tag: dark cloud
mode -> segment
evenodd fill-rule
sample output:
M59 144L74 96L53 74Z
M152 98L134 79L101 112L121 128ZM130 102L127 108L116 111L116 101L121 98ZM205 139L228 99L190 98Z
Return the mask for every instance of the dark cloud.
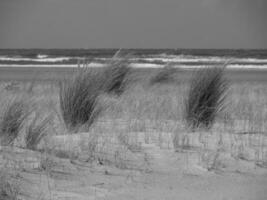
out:
M167 0L74 0L0 0L0 48L11 47L29 48L33 47L48 48L103 48L107 47L138 48L234 48L267 48L267 27L266 22L267 0Z

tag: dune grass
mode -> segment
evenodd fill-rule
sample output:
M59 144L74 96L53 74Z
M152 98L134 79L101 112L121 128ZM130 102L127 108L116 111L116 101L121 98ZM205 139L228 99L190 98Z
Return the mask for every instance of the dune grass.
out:
M175 69L169 65L168 65L163 68L158 70L158 71L155 76L152 77L150 81L151 86L152 85L155 84L159 84L170 83L174 81L174 77Z
M123 131L126 135L131 132L142 132L146 133L155 132L166 132L176 134L180 134L186 132L186 126L194 130L199 127L207 128L211 128L212 124L216 123L212 130L218 131L218 124L221 129L224 123L219 112L224 106L224 102L227 93L232 102L226 106L231 110L229 118L229 126L227 130L237 131L235 120L243 120L245 116L250 120L253 130L267 130L262 126L266 120L266 84L260 83L251 84L250 82L246 85L239 83L231 86L231 93L228 93L228 89L226 81L224 77L224 68L208 68L196 72L191 82L180 82L177 84L161 84L153 85L147 84L148 77L151 77L151 72L146 72L142 71L142 78L138 77L140 81L133 84L123 95L117 96L107 94L101 95L104 93L106 76L104 74L105 68L91 69L85 68L81 68L73 78L61 83L60 88L52 89L43 83L35 86L32 95L42 113L46 114L54 110L61 110L58 116L51 123L53 128L55 126L57 131L51 131L51 135L62 135L68 133L63 125L66 124L70 130L75 132L81 131L80 127L88 124L91 134L95 128L101 126L101 129L95 134L100 134L101 131L109 134L113 132ZM46 132L45 127L47 124L41 120L42 116L39 120L31 124L31 120L27 121L30 127L25 139L29 149L34 149ZM6 91L7 94L14 95L20 91ZM120 143L128 143L123 134ZM45 106L47 99L51 99L51 106ZM122 121L122 125L117 125L118 121ZM62 114L63 124L59 119ZM187 115L183 115L185 110L188 111ZM182 121L187 116L188 121ZM60 91L60 98L58 98L58 91ZM103 108L107 104L109 109ZM243 132L244 127L239 128ZM89 127L94 123L94 127Z
M97 106L99 95L101 94L104 83L103 73L94 71L87 68L83 68L78 70L77 74L74 75L72 79L67 80L60 82L60 96L59 94L61 112L66 126L70 131L76 131L79 126L86 124L89 126L96 120L98 116L101 111L101 107Z
M104 90L106 93L114 94L119 96L126 90L127 86L129 80L130 68L125 60L121 60L121 61L116 62L107 67L105 71L105 77L108 79L105 81L105 85Z
M119 96L126 90L130 80L131 69L129 66L129 61L128 59L129 55L124 57L121 56L121 52L119 51L118 51L107 65L104 71L104 77L106 78L103 90L107 93L112 94L118 95Z
M24 97L16 97L10 101L5 105L1 105L4 106L4 107L0 122L0 133L1 141L2 145L9 145L13 143L16 138L17 138L25 120L30 114L32 111L28 99Z
M72 131L80 127L85 125L89 128L97 118L103 109L99 103L99 96L104 93L110 94L114 94L120 96L126 89L129 82L130 69L129 64L127 57L123 58L119 57L120 52L117 52L108 64L103 69L97 70L90 69L86 67L78 69L78 73L74 75L72 79L68 80L62 81L60 85L60 106L64 122L67 128Z
M10 179L13 179L6 170L0 169L0 199L3 200L17 200L19 199L20 189L19 184L12 180Z
M35 115L33 120L31 121L26 130L25 140L26 146L26 148L33 150L35 150L37 149L37 145L40 143L41 139L45 137L47 134L49 124L50 125L52 118L52 116L51 115L47 116L42 119L42 117L40 113L39 113Z
M184 116L188 127L193 130L197 128L201 128L208 129L212 126L219 111L223 109L228 87L227 81L224 76L225 67L208 67L210 68L199 69L194 75L191 81L189 90L187 96L185 100L185 111Z

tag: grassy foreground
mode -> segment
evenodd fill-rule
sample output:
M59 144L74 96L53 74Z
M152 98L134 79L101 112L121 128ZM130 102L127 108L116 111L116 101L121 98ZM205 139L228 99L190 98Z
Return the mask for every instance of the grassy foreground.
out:
M93 72L86 70L71 79L67 78L64 82L14 81L6 81L1 83L0 88L1 116L0 131L1 150L0 161L1 173L0 198L18 199L25 196L25 188L19 188L18 182L23 182L20 176L27 177L41 187L29 194L33 200L39 195L41 199L53 199L70 197L82 200L84 196L71 196L80 192L67 193L61 192L54 187L58 184L65 188L71 175L98 179L97 184L87 180L83 183L94 185L94 189L106 194L106 190L99 189L99 184L107 184L108 179L96 173L122 176L126 179L114 178L117 186L126 180L130 186L124 190L125 194L135 181L140 182L144 181L141 177L152 178L146 173L150 172L163 181L165 180L156 172L181 173L182 180L193 181L182 176L186 175L203 176L215 172L237 172L265 174L267 166L267 142L266 138L267 102L267 82L253 82L244 80L227 82L229 88L226 93L225 82L217 78L214 83L210 76L198 74L199 78L204 77L201 83L191 84L190 79L184 80L179 79L179 71L157 70L146 72L130 71L124 68L120 71L116 69L112 73L101 69ZM94 199L106 199L95 192L89 192ZM40 174L40 180L25 171L33 171ZM208 181L216 183L217 178L204 179L209 187ZM90 187L78 186L85 191L93 191ZM194 114L194 120L190 122L190 112ZM73 185L81 184L75 177ZM228 196L239 197L237 192ZM206 84L208 90L204 87L209 79L212 84ZM259 188L258 198L263 197ZM202 90L202 95L195 92ZM116 187L110 183L109 187ZM152 195L148 199L156 198ZM64 181L57 177L63 177ZM110 79L109 74L113 74ZM111 83L116 83L111 87ZM159 182L157 187L161 187Z

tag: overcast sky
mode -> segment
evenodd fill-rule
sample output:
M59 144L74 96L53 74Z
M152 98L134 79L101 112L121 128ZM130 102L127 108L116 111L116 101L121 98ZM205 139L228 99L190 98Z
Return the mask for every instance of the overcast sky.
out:
M0 48L267 48L267 0L0 0Z

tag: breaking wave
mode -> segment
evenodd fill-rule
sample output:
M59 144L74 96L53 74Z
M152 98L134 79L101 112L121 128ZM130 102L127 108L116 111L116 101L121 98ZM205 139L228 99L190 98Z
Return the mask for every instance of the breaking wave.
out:
M53 63L54 61L54 63L59 62L68 61L72 58L68 57L56 57L52 58L45 55L39 55L35 58L30 58L16 56L18 57L16 57L0 56L0 61L15 61L17 62L24 61L41 62L49 62Z
M244 69L250 68L259 69L267 69L267 51L231 51L225 50L221 53L214 50L205 51L203 50L198 50L198 52L192 53L180 52L178 53L174 51L170 52L161 50L136 50L129 60L133 67L154 68L163 67L169 64L175 67L186 68L196 68L206 66L227 64L229 68ZM73 67L77 66L79 60L80 65L91 63L89 66L102 66L110 60L114 52L109 52L109 50L14 50L10 51L6 50L0 50L0 66L22 66L59 67L64 66L69 67Z

